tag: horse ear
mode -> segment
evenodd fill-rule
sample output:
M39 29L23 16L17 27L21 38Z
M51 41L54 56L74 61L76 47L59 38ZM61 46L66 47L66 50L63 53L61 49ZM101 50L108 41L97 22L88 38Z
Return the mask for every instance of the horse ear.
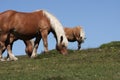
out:
M63 40L63 36L61 36L60 38L60 42L61 44Z

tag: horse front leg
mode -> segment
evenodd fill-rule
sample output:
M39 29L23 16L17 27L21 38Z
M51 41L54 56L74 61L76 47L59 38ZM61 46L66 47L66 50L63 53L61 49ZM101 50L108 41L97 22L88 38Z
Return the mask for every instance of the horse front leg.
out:
M48 51L48 43L47 38L48 32L49 31L45 30L41 32L42 39L43 39L44 51L46 54Z
M39 45L40 39L41 41L41 36L37 36L37 37L34 43L33 51L31 57L31 58L35 58L37 55L37 50Z

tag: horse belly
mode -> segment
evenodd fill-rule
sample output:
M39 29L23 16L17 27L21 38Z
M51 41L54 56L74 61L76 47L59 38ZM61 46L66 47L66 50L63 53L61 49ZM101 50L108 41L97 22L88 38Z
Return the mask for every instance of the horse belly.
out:
M67 38L69 42L73 42L76 41L75 37L72 35L67 35Z
M29 30L31 29L24 29L23 28L16 30L16 29L12 31L12 34L14 34L14 36L20 39L30 39L34 37L38 34L37 30L33 29Z

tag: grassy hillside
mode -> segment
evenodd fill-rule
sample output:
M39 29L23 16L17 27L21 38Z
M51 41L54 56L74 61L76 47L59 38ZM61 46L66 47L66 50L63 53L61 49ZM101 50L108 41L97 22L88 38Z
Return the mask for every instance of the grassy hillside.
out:
M18 61L4 62L0 62L0 80L120 80L120 48L116 47L112 48L109 48L109 44L105 44L108 46L106 50L106 47L101 47L102 45L99 47L101 48L88 49L79 51L73 50L69 50L69 55L65 56L64 56L60 54L55 50L50 51L48 54L44 54L38 55L39 56L35 59L31 59L26 56L18 56L19 60Z

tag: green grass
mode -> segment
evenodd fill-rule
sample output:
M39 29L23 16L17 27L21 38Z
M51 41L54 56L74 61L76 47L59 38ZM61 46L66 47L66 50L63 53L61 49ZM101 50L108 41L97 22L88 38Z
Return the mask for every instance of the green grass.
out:
M114 49L119 48L120 48L120 41L111 41L113 42L102 44L100 47L100 48L109 49L111 48L112 49L116 48Z
M69 55L65 56L64 56L60 54L55 50L50 51L49 54L45 54L37 55L39 56L35 59L31 59L26 56L18 56L19 60L17 61L4 62L0 62L0 80L120 80L120 49L116 48L115 49L111 49L111 48L106 50L106 48L96 48L92 49L88 49L79 51L73 50L69 50Z

